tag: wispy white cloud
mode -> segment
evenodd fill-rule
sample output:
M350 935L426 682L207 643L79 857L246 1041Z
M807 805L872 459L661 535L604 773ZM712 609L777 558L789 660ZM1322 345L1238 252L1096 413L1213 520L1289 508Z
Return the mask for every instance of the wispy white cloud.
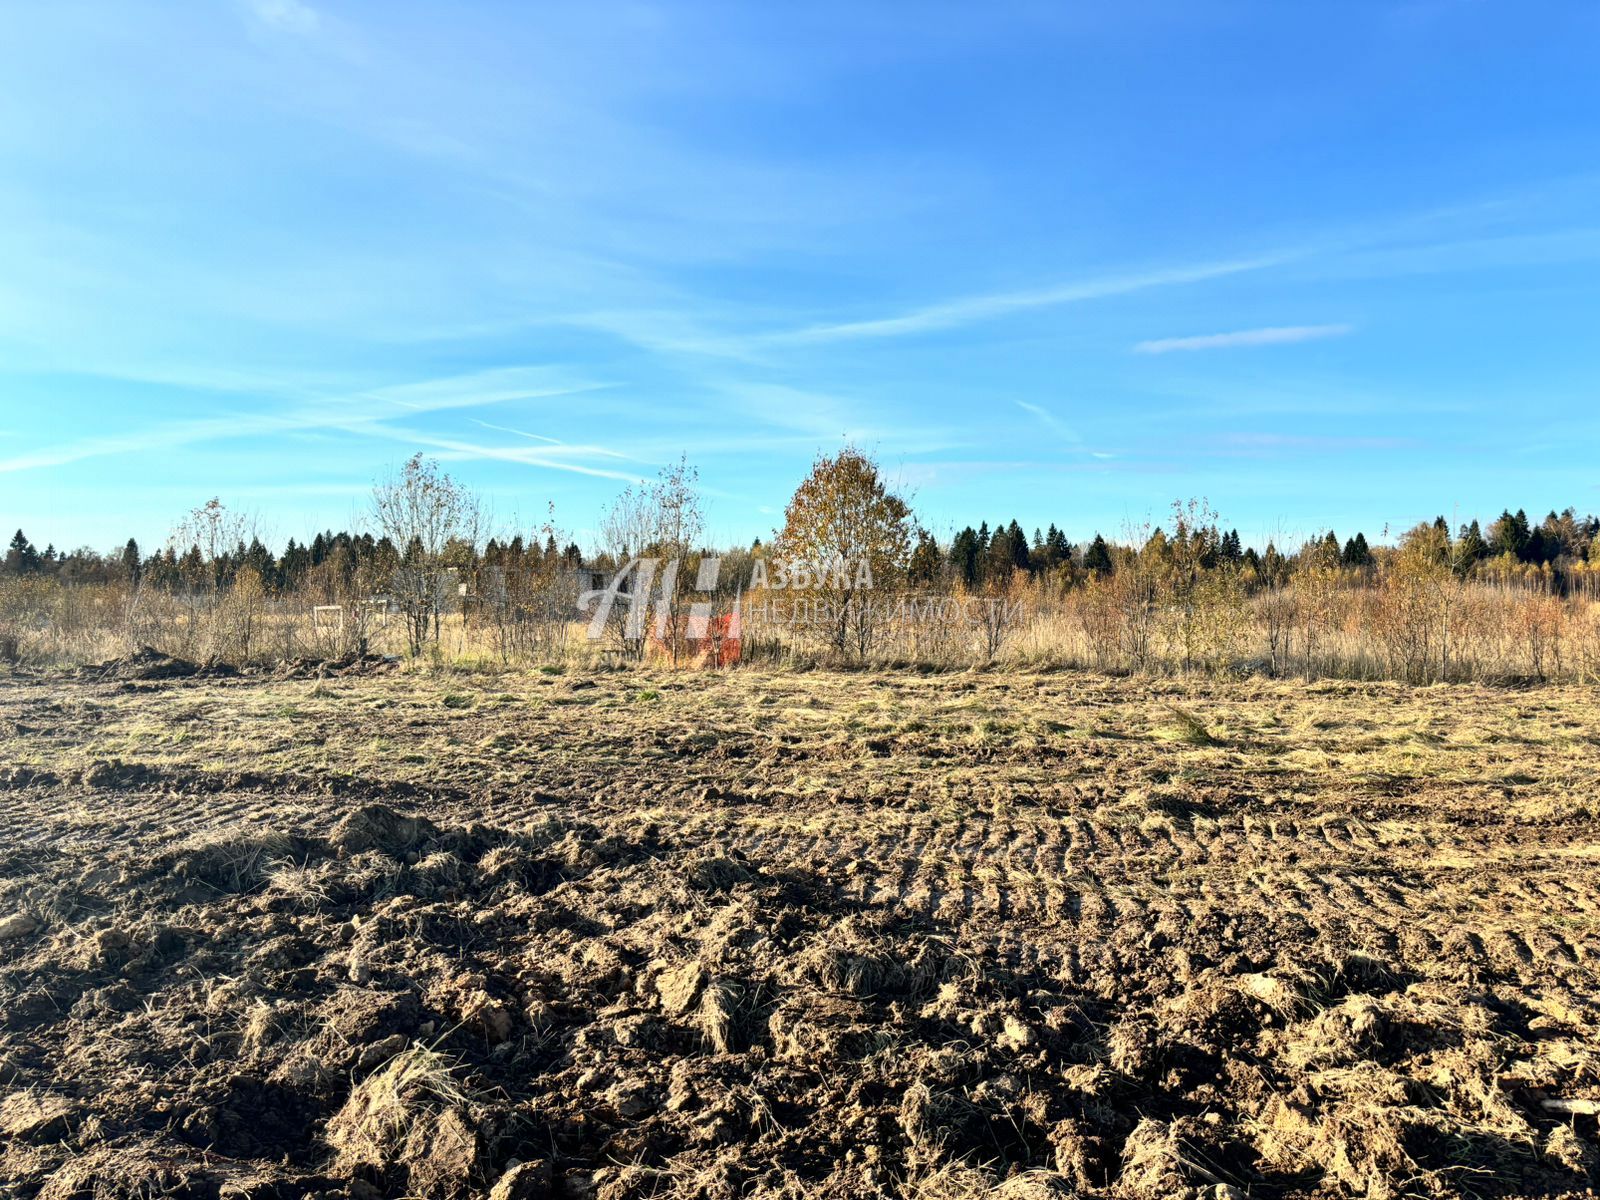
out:
M1135 353L1149 354L1286 344L1348 335L1354 327L1346 324L1325 324L1320 325L1270 327L1216 334L1148 340L1137 343L1134 348Z
M291 33L304 35L316 32L321 23L321 16L315 9L299 0L248 0L248 7L252 15L262 24Z
M603 333L652 353L709 358L723 358L753 363L762 362L762 356L752 344L738 337L710 332L698 321L682 312L666 312L635 310L610 310L561 315L557 320L570 327Z
M1600 258L1600 228L1584 225L1537 232L1439 239L1388 241L1376 245L1353 248L1316 264L1308 272L1317 278L1361 280L1524 269L1528 268L1590 264Z
M489 446L445 436L436 435L412 428L376 425L361 431L442 452L438 457L459 460L483 459L509 462L527 466L633 483L641 482L640 473L621 471L565 460L554 452L558 450L578 451L621 457L601 448L579 447L519 447Z
M9 475L20 470L37 470L43 467L58 467L92 458L105 458L111 454L138 454L173 446L186 446L230 436L229 429L237 429L239 422L224 418L201 421L175 421L165 425L126 434L81 438L75 442L64 442L0 459L0 475ZM251 422L241 431L247 434L265 434L278 428Z
M1049 410L1038 404L1020 400L1015 403L1023 410L1033 416L1048 429L1057 435L1073 449L1087 454L1092 458L1103 461L1113 459L1115 455L1102 451L1090 450L1080 432L1074 427Z
M1079 432L1044 407L1030 402L1020 400L1015 402L1018 407L1032 415L1048 428L1075 446L1082 447L1083 439Z
M575 380L561 371L541 366L519 366L480 371L461 375L377 388L360 394L356 399L380 402L420 412L500 404L514 401L557 397L610 388L610 383Z
M525 438L553 445L562 445L561 440L556 438L525 431L484 421L477 418L471 418L472 423L493 431L508 433Z
M620 451L595 444L575 444L555 438L485 421L471 417L472 423L491 431L500 432L538 442L548 448L540 453L561 456L598 457L628 460L631 456Z
M397 408L417 415L443 410L490 405L533 398L552 398L581 394L610 386L580 379L562 379L559 372L549 368L527 367L502 369L321 397L319 401L271 412L236 412L184 421L166 422L143 429L64 442L0 460L0 474L58 466L99 457L156 452L199 444L266 435L287 435L313 430L338 430L360 434L386 434L385 420L395 418Z
M824 450L851 443L881 454L921 454L945 451L968 444L971 434L960 421L932 422L925 411L907 407L903 402L866 392L836 392L826 387L807 388L774 382L724 378L704 382L707 395L719 395L724 415L715 416L686 440L692 451L731 453L792 449Z
M890 317L814 326L765 336L757 340L775 344L807 344L916 335L991 320L1018 312L1094 300L1157 288L1184 285L1272 267L1288 260L1288 256L1274 255L1163 269L1140 273L1102 277L1031 290L1008 291L961 298Z
M1279 459L1292 455L1319 455L1358 451L1404 450L1417 448L1419 442L1413 438L1382 436L1353 436L1251 431L1242 431L1203 436L1197 440L1200 453L1217 458L1244 458ZM1186 455L1196 453L1197 439L1189 439L1181 447L1172 447Z
M870 420L868 406L862 397L843 396L818 388L805 388L777 383L744 379L722 379L708 383L708 391L720 396L726 409L747 432L752 425L776 428L828 440L868 441L887 432L881 420Z

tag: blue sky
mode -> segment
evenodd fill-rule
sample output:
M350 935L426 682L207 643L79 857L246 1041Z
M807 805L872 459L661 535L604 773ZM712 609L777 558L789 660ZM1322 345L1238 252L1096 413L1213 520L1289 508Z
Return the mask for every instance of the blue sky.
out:
M1159 517L1173 498L1200 494L1253 541L1334 525L1374 537L1431 516L1493 516L1503 506L1600 508L1600 5L1476 0L1014 4L409 3L404 0L9 0L0 60L0 519L44 544L159 543L182 513L213 495L256 514L274 540L358 521L375 476L420 449L483 492L501 526L538 524L549 505L580 541L617 490L684 452L700 469L711 533L721 541L768 534L812 457L849 439L873 452L938 534L979 519L1061 524L1074 540Z

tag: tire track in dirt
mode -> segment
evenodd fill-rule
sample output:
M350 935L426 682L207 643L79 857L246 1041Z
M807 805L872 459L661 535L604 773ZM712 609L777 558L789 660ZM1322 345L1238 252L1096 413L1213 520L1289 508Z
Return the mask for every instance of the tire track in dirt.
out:
M1562 835L1513 861L1479 829L1423 829L1388 823L1378 829L1353 818L1309 823L1277 818L1149 818L1140 826L1087 814L1014 813L944 822L889 810L840 811L829 827L813 827L803 814L778 816L711 808L682 815L678 829L686 841L723 843L764 864L822 861L851 898L877 908L902 909L958 927L972 923L1053 927L1066 937L1108 937L1119 928L1231 909L1270 917L1289 912L1314 922L1345 919L1377 934L1395 936L1409 924L1445 932L1462 922L1492 960L1511 970L1542 962L1570 965L1594 958L1594 934L1553 931L1542 915L1553 913L1593 918L1600 909L1595 887L1580 871L1593 863L1584 855L1561 855ZM223 825L270 821L306 833L330 822L348 800L309 793L299 803L256 790L211 792L202 804L184 803L169 791L73 789L40 796L13 830L18 840L93 848L181 838ZM577 807L540 801L499 800L494 816L515 828L572 815ZM428 804L429 812L470 811L471 805L445 798ZM352 797L375 790L355 780L345 788ZM1525 913L1496 926L1495 910ZM1475 871L1471 863L1493 860L1493 872ZM1373 870L1374 849L1392 865ZM1426 869L1429 860L1453 866ZM1407 863L1422 871L1406 877Z
M1591 954L1582 937L1568 939L1535 918L1496 923L1489 915L1499 909L1548 910L1552 891L1571 907L1594 908L1593 893L1548 867L1504 870L1461 886L1462 867L1407 875L1402 864L1372 868L1369 832L1358 823L1241 822L1238 842L1224 824L1155 822L1142 829L1085 818L1021 814L938 822L912 816L862 813L840 818L831 833L735 825L726 839L753 860L778 865L801 856L825 860L848 896L876 908L899 909L960 929L968 926L1045 928L1059 941L1100 940L1165 921L1195 922L1211 911L1253 914L1272 921L1290 913L1315 925L1339 919L1364 940L1462 932L1489 962L1504 970L1522 970L1542 962L1575 965ZM1410 851L1396 859L1426 855L1471 860L1478 848L1474 835L1421 836L1418 830L1389 830L1387 845ZM1440 877L1458 878L1453 894L1440 895ZM700 836L707 822L686 826Z

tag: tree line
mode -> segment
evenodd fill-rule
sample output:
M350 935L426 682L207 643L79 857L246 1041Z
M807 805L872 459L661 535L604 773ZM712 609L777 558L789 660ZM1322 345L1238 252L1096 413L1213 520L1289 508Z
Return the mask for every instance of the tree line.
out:
M888 654L909 661L993 661L1004 651L1120 669L1229 669L1259 659L1270 673L1352 672L1426 681L1488 671L1588 678L1600 665L1600 609L1569 597L1600 598L1600 522L1567 509L1534 524L1523 509L1452 529L1442 517L1381 541L1325 530L1296 547L1248 545L1201 500L1175 505L1165 524L1110 538L1098 532L1075 543L1060 522L1027 533L1017 519L964 527L945 540L933 535L861 450L819 455L768 541L719 550L706 544L696 471L682 458L618 496L597 522L596 544L587 555L548 518L536 531L491 534L474 494L420 454L375 484L367 529L322 532L272 551L251 520L212 500L187 514L161 549L146 554L132 538L114 553L41 551L18 529L0 561L0 632L29 654L87 656L114 635L126 643L170 646L182 656L244 662L309 648L324 656L367 651L369 644L438 655L443 631L502 659L563 655L571 649L578 597L615 594L603 641L635 659L660 642L676 662L706 601L722 620L745 600L745 644L861 662Z
M268 592L281 595L301 591L321 575L350 581L367 569L380 576L390 569L419 563L424 558L420 539L411 540L402 554L387 536L327 530L302 543L291 537L276 556L256 535L209 556L194 542L180 553L172 544L144 556L136 539L130 537L120 551L103 554L87 547L61 554L51 545L41 552L18 528L0 565L0 574L13 577L53 577L72 583L99 584L122 582L161 588L227 588L246 570L258 577ZM491 537L481 549L465 545L451 546L444 565L474 568L483 565L513 568L528 562L559 560L568 565L579 565L584 557L575 542L558 549L553 538L524 537L519 534L503 541Z
M1034 577L1113 572L1118 564L1113 544L1100 533L1075 546L1053 522L1043 531L1036 527L1029 538L1016 519L961 529L944 549L926 531L920 532L911 568L913 578L930 583L945 578L971 588L1011 579L1018 570ZM1442 515L1431 524L1450 546L1451 566L1463 577L1471 576L1482 563L1567 569L1578 563L1600 562L1600 517L1579 518L1571 506L1533 526L1524 509L1506 510L1484 531L1478 519L1462 525L1453 538ZM1331 529L1286 555L1270 540L1262 550L1244 544L1238 529L1223 531L1213 524L1197 531L1184 531L1199 542L1199 564L1203 569L1239 568L1271 581L1281 578L1309 550L1320 564L1331 561L1346 569L1371 569L1377 564L1376 554L1363 531L1342 540ZM1129 539L1128 549L1157 551L1170 536L1159 526L1142 538Z
M160 588L227 588L246 570L272 595L292 594L330 575L347 585L363 574L376 578L426 562L467 572L487 565L513 571L557 563L573 569L589 561L574 541L559 544L553 526L528 536L490 537L481 547L458 536L431 552L417 531L400 548L388 534L326 530L303 542L291 537L277 555L256 534L239 534L240 519L213 500L190 516L169 544L146 555L131 536L119 550L103 554L87 547L61 553L51 544L40 552L21 528L16 530L0 563L0 575L55 577L75 583L125 582ZM965 526L943 545L927 529L915 528L906 570L910 583L921 585L958 584L972 591L1007 585L1018 572L1050 583L1115 572L1120 550L1157 551L1171 536L1160 526L1143 536L1114 543L1099 532L1075 545L1054 522L1029 534L1014 520ZM1534 525L1524 509L1506 510L1485 529L1477 519L1461 525L1453 536L1442 515L1431 524L1441 536L1453 570L1462 577L1503 575L1524 568L1544 568L1560 586L1576 564L1600 564L1600 517L1579 517L1572 506ZM1370 569L1376 565L1375 551L1362 531L1342 540L1331 530L1286 554L1270 540L1262 549L1245 545L1238 530L1210 526L1183 534L1197 539L1202 569L1234 568L1270 583L1283 580L1310 550L1319 563L1334 562L1345 569ZM612 556L604 546L595 557L608 562Z

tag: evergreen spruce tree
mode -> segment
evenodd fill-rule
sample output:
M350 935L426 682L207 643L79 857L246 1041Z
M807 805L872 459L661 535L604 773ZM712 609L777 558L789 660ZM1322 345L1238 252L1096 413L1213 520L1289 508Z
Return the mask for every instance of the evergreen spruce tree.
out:
M974 587L977 581L979 548L977 533L968 525L953 539L949 558L953 574L967 587Z
M1455 552L1456 572L1463 576L1467 575L1477 563L1489 557L1490 549L1482 534L1478 520L1473 520L1470 524L1461 526Z
M1566 527L1560 515L1552 510L1539 527L1530 528L1527 560L1540 565L1553 562L1562 556L1566 551L1568 540Z
M1056 569L1068 561L1070 555L1063 552L1067 545L1063 534L1053 522L1046 531L1040 553L1035 556L1038 564L1048 570Z
M1008 526L1007 534L1011 552L1011 566L1023 570L1031 570L1031 558L1030 549L1024 532L1017 521L1013 519Z
M182 557L178 564L178 572L184 583L196 589L209 584L204 558L198 544L192 544Z
M987 583L1003 585L1008 584L1015 559L1010 532L1004 524L997 524L986 551L982 556L981 567L982 580Z
M275 560L259 538L253 538L240 561L240 567L254 572L268 590L276 590L279 583L277 576Z
M1114 568L1108 545L1100 534L1096 534L1084 557L1084 568L1089 571L1105 574L1110 574Z
M1491 550L1494 555L1508 554L1519 560L1525 561L1531 533L1525 512L1521 509L1514 515L1506 509L1497 521L1491 526L1489 540Z
M177 557L173 547L169 545L161 551L152 554L146 563L145 574L155 585L168 589L175 587L179 581Z
M1265 581L1272 586L1279 586L1287 581L1289 573L1288 562L1277 549L1270 539L1261 559L1261 573Z
M935 538L926 530L918 529L917 540L910 559L908 576L913 586L928 587L937 582L941 573L943 556Z
M309 549L300 545L290 537L279 565L278 573L284 588L291 591L297 589L301 584L310 565Z
M8 574L25 575L37 573L40 567L40 558L36 549L19 527L11 541L5 557L5 568Z
M1223 564L1230 566L1237 566L1243 561L1243 551L1241 539L1237 529L1233 529L1223 536L1220 542L1218 553L1218 560Z
M1157 564L1170 563L1172 556L1171 542L1162 527L1157 526L1150 535L1145 544L1140 550L1140 557L1148 562Z
M130 537L122 550L120 557L120 564L123 575L132 584L136 585L140 582L142 571L142 566L139 547L135 539Z

